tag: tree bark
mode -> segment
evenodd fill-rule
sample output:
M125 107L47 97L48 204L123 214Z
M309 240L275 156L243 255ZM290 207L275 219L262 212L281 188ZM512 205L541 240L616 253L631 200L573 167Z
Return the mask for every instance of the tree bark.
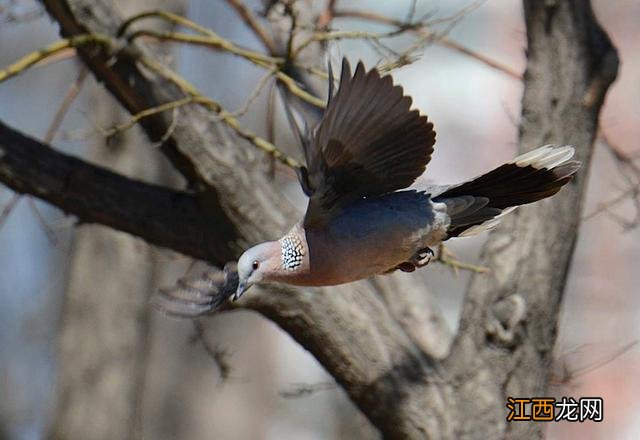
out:
M137 236L154 245L170 248L199 259L212 259L212 255L216 255L216 245L209 239L211 226L204 224L205 219L215 224L215 218L205 218L195 195L184 191L179 191L129 178L104 168L56 151L51 146L43 144L16 131L0 122L0 178L5 185L17 192L32 195L53 204L67 213L77 216L80 222L101 224ZM218 255L228 254L227 250Z
M372 281L345 287L318 290L268 289L248 294L237 306L255 309L282 327L321 362L369 419L387 438L498 438L542 435L540 424L506 424L506 395L530 397L545 394L559 307L575 241L599 111L606 92L617 71L617 53L595 19L588 2L573 0L540 1L524 0L528 44L520 144L522 152L547 142L574 144L584 169L560 195L521 211L507 220L492 236L483 253L483 263L493 269L492 274L474 276L464 304L460 329L446 358L432 343L424 343L416 329L430 322L431 310L415 310L415 302L401 294L391 299ZM180 110L180 122L162 150L188 180L211 212L203 211L205 218L225 218L232 236L212 228L209 235L235 255L246 245L282 234L296 214L269 182L254 149L199 106ZM129 111L138 111L162 100L180 98L179 92L157 79L142 75L132 58L122 57L112 66L107 55L80 49L85 63ZM90 31L113 34L121 21L106 2L81 0L43 0L50 14L60 23L63 36ZM167 133L167 123L160 116L141 124L153 140ZM411 320L403 319L403 304L416 312Z
M558 315L577 235L590 166L593 144L597 132L599 112L607 89L616 77L618 66L617 54L609 39L595 19L589 2L575 1L542 2L525 0L524 7L528 46L520 134L520 150L525 151L546 143L570 144L576 146L576 158L582 162L582 167L572 182L557 196L520 209L504 221L483 249L482 264L493 269L489 275L472 277L463 308L460 330L448 366L458 370L463 363L473 361L475 371L464 386L478 397L461 402L459 414L468 414L468 423L463 423L463 433L479 432L474 417L486 420L485 438L530 438L543 435L544 423L506 424L504 418L505 396L520 397L545 396L556 337Z

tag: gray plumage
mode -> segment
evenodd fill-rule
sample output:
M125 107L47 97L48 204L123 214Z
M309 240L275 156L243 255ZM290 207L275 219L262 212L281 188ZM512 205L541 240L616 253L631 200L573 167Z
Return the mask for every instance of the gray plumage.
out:
M416 110L411 110L411 98L404 96L401 86L394 85L390 76L382 76L374 69L367 72L360 62L352 76L348 62L344 59L338 92L333 96L330 88L328 105L322 120L310 139L301 137L306 164L298 173L302 188L310 198L305 216L280 240L262 243L246 251L238 262L239 285L235 296L236 300L251 284L262 282L283 282L296 285L316 286L341 284L396 270L412 271L425 265L432 254L430 248L451 237L472 235L494 227L503 215L519 205L530 203L553 195L570 180L580 164L570 160L574 151L572 147L544 146L523 155L483 175L462 184L406 190L423 173L431 157L435 140L433 124Z

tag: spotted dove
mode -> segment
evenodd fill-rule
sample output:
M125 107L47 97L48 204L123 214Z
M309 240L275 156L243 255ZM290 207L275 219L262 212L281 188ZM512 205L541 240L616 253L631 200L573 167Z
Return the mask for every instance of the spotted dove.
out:
M383 76L375 69L366 72L362 63L358 63L353 76L348 62L343 60L339 88L334 95L330 78L329 100L322 120L312 135L301 138L306 164L298 173L301 186L309 198L306 215L280 239L259 244L247 250L238 261L238 286L233 299L239 298L248 287L256 283L279 282L302 286L321 286L342 284L397 270L412 271L427 264L433 253L430 249L448 238L468 236L493 228L503 216L517 206L534 202L552 196L571 180L581 164L570 160L575 152L572 146L544 146L529 152L485 174L461 184L407 189L424 171L431 158L436 135L431 122L417 110L411 110L412 101L388 75Z

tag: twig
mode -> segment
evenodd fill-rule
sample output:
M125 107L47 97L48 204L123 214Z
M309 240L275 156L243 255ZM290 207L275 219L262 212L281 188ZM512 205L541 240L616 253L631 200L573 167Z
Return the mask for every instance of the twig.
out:
M129 42L141 36L145 36L161 40L173 41L205 46L226 51L261 65L265 63L279 65L285 60L270 56L243 48L225 39L214 33L206 35L201 35L187 34L175 32L162 32L144 29L132 33L128 37Z
M129 38L134 39L142 35L163 40L175 41L190 44L201 45L212 48L224 50L244 58L261 67L270 70L275 70L275 76L281 82L294 94L305 101L319 108L324 108L324 100L317 97L302 89L295 80L278 69L285 60L281 58L272 57L248 50L239 47L218 36L214 37L201 36L168 32L158 32L147 30L141 30L132 34Z
M275 111L276 91L276 87L273 83L269 89L266 106L265 116L266 134L266 138L268 141L273 143L275 140ZM275 166L276 164L274 159L272 158L269 164L269 176L271 179L275 178L276 167Z
M136 22L148 18L156 18L163 19L172 23L186 27L209 36L218 36L212 30L204 26L198 24L184 17L167 11L159 10L153 10L147 11L135 15L124 21L117 31L117 36L122 37L131 25Z
M311 94L300 87L295 80L286 74L279 70L275 74L276 78L281 82L287 87L289 91L304 101L319 108L324 108L326 104L324 100L317 97Z
M237 13L243 21L253 32L270 54L276 54L277 49L274 41L263 26L259 23L257 19L244 3L239 0L225 0Z
M20 199L21 194L17 193L14 193L9 201L5 205L0 213L0 229L3 227L7 219L17 204Z
M52 142L56 133L59 129L65 116L67 113L71 105L78 95L85 80L88 74L88 70L84 67L82 67L75 81L71 85L67 91L58 109L54 115L52 122L48 128L43 141L48 144Z
M177 126L179 117L178 111L178 107L174 107L172 113L172 118L170 123L166 131L158 141L152 144L153 147L161 147L172 135L174 131Z
M467 270L476 273L487 273L491 271L488 267L475 265L468 263L463 262L457 259L453 253L447 249L443 243L440 243L437 257L435 261L451 267L455 275L458 275L458 270Z
M35 64L49 57L69 48L83 46L91 44L97 44L104 47L112 47L112 40L106 36L98 34L83 34L67 39L59 40L44 48L30 53L20 59L6 68L0 71L0 83L10 78L21 73Z
M206 98L202 99L192 96L188 96L178 100L165 103L144 110L132 116L128 121L103 131L103 135L107 137L111 137L132 127L141 120L147 117L169 110L177 108L190 103L205 102L209 100Z
M122 36L134 22L147 18L159 18L188 27L202 34L202 36L167 32L158 32L147 30L141 30L130 35L128 39L134 39L140 36L145 36L162 40L174 41L205 46L227 51L243 58L263 68L270 70L277 66L276 78L281 82L294 94L305 101L319 108L324 108L324 101L302 89L295 80L280 70L285 61L283 58L265 55L257 52L242 48L223 38L210 29L198 24L178 15L163 11L154 10L135 15L124 22L118 31L118 36ZM315 69L312 73L325 78L327 77Z
M69 47L47 57L47 58L40 61L33 65L32 68L39 68L47 66L56 63L60 61L68 60L76 57L77 53L75 47Z
M42 228L46 235L48 240L52 246L56 246L58 242L58 239L55 232L47 222L35 203L34 198L28 197L27 201L38 222Z
M259 80L254 89L245 102L242 107L230 113L233 117L240 117L247 113L251 105L257 98L261 93L264 88L269 82L269 80L274 76L274 71L269 71Z
M64 98L55 114L53 119L47 130L44 140L47 144L52 141L72 103L78 95L82 84L86 78L87 74L87 68L82 68L77 78L66 93ZM28 199L29 206L42 226L46 236L54 246L57 242L57 238L53 230L44 219L33 199ZM6 219L23 194L15 193L12 198L5 206L0 216L0 226L1 228Z
M618 161L624 164L630 168L636 173L640 176L640 166L634 163L634 158L628 153L623 150L616 144L610 141L610 139L601 127L598 134L600 139L610 151Z
M640 192L640 167L634 161L633 156L623 150L616 144L611 142L609 138L601 127L598 134L601 141L621 167L627 167L636 177L637 181L633 181L622 169L621 175L628 180L629 187L616 197L606 202L602 203L591 213L583 216L582 221L586 222L591 219L615 206L631 197L637 202ZM637 222L637 218L634 222L622 222L625 229L629 229L635 226Z
M411 0L409 11L405 20L406 23L410 23L413 22L413 19L415 15L416 9L416 5L417 1L415 0Z
M297 47L293 51L292 58L296 58L299 54L311 44L315 42L322 42L334 40L351 39L365 39L378 40L382 38L390 38L398 35L398 33L402 31L382 32L384 33L365 31L335 31L331 32L317 32L304 41Z
M396 19L372 12L347 9L339 9L334 12L334 17L340 17L355 18L385 24L396 27L400 30L404 30L414 32L424 37L433 33L424 28L424 24L418 25L404 22ZM482 54L476 52L446 37L442 37L432 40L437 44L447 47L477 60L490 67L500 71L516 79L522 79L521 74L517 72L510 67L488 57Z
M44 143L50 144L53 140L62 123L63 120L71 105L78 95L89 71L84 67L82 67L75 81L72 83L55 113L53 118L48 128L44 138ZM46 235L50 243L55 246L58 241L56 234L52 227L48 224L32 198L28 198L28 203L30 208L35 215Z
M216 102L204 96L193 86L177 74L153 59L140 53L136 53L137 60L146 67L172 82L188 95L185 99L204 105L219 114L220 118L238 134L288 167L296 168L300 166L296 160L283 153L273 144L261 138L250 131L243 128L237 119L227 112ZM111 48L113 47L113 42L109 37L99 34L83 34L67 39L60 40L43 49L30 53L0 72L0 83L24 71L38 62L69 47L76 47L91 44L97 44ZM292 92L304 99L319 100L298 87L293 80L282 72L278 72L276 76L283 81ZM157 108L144 110L137 115L133 115L133 124L129 121L126 125L125 129L146 116L175 107L175 103L161 105L159 111ZM263 59L272 59L270 56Z
M289 15L291 20L289 33L287 41L286 50L286 58L287 62L292 62L296 57L293 51L293 44L294 40L297 30L297 23L298 17L296 12L293 6L293 2L285 3L285 12Z
M606 365L614 361L629 351L638 344L639 340L635 340L624 345L607 358L589 365L571 371L565 366L563 369L563 373L562 377L552 376L550 380L551 385L561 385L566 384L578 377L584 375L601 368Z
M138 59L143 65L159 75L167 79L172 82L187 95L197 100L199 104L203 105L218 114L221 120L234 130L240 136L252 143L258 148L271 155L283 164L292 168L296 168L300 166L296 160L281 152L276 146L246 129L228 112L224 110L220 104L213 100L202 95L196 88L175 72L154 60L145 56L140 56Z
M582 221L585 222L590 220L600 214L608 210L614 206L627 199L629 196L634 195L636 196L640 194L640 185L629 188L620 194L616 197L610 200L599 205L594 211L587 215L583 216Z
M317 29L323 30L327 30L334 16L335 7L337 2L336 0L327 0L327 5L323 11L319 16L317 20L316 25Z
M228 360L229 354L227 350L210 344L206 338L204 326L202 324L198 319L192 320L194 330L194 334L191 338L191 344L197 341L201 343L206 353L214 362L217 366L220 373L220 379L224 382L231 376L232 368Z

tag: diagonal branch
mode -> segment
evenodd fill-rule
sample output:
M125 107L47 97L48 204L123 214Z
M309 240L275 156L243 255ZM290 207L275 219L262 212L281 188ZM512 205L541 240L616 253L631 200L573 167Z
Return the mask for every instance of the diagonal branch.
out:
M99 223L137 236L152 244L173 249L190 256L219 263L231 258L226 247L212 240L216 226L216 218L209 218L206 225L197 197L191 194L137 181L88 163L74 157L57 152L46 145L23 135L0 122L0 181L15 191L32 195L48 202L69 214L74 214L82 223Z
M277 48L273 39L266 30L259 22L257 18L241 0L225 0L236 12L242 20L253 32L263 45L269 54L274 55L277 53Z

